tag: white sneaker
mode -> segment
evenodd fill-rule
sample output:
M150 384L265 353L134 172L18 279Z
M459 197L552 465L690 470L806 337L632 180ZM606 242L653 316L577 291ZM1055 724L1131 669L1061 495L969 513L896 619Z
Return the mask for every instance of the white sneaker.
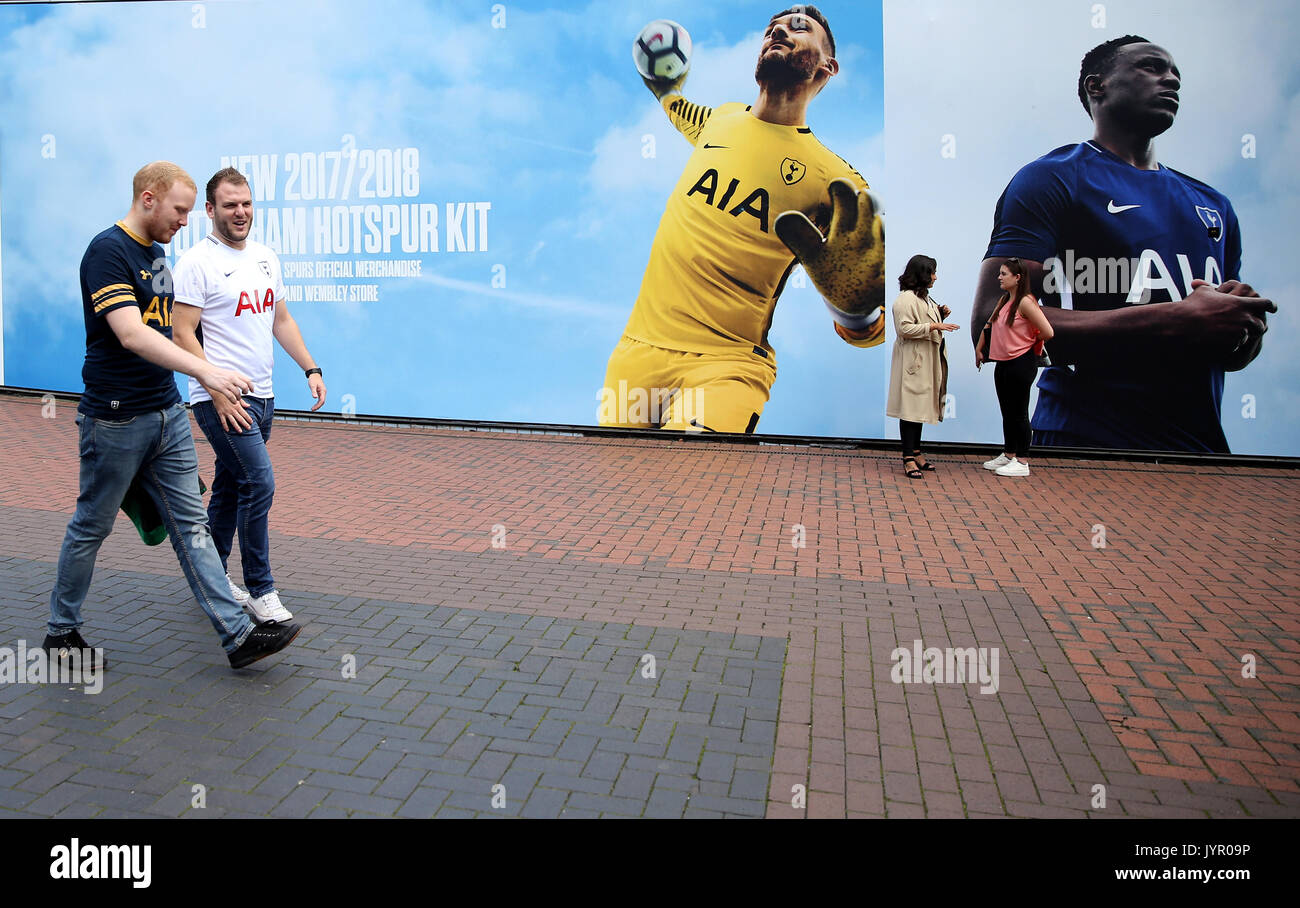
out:
M257 623L284 622L291 620L293 616L283 605L276 590L273 590L260 597L250 596L244 607Z
M236 584L227 572L226 576L231 594L237 603L243 604L250 599L250 595L247 591Z
M994 471L1007 464L1012 462L1012 459L1007 458L1005 455L1000 453L996 458L983 463L983 467L988 470Z
M1029 465L1013 458L1010 462L998 468L994 471L996 475L1008 477L1024 477L1030 475Z

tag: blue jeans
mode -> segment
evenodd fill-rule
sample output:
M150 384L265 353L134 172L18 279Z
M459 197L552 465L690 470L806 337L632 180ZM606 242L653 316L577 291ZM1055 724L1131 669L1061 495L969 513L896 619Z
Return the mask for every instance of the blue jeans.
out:
M195 419L213 448L216 459L208 516L217 552L224 568L228 561L237 528L245 585L252 596L263 596L275 588L269 561L269 516L275 489L273 470L266 446L271 430L274 412L274 398L247 397L252 424L248 430L225 430L211 400L193 404Z
M81 628L81 608L90 586L96 555L104 539L109 535L126 492L137 475L164 520L172 546L195 597L212 622L227 653L237 649L254 626L231 595L208 528L198 484L198 464L186 408L179 404L124 420L101 420L79 413L80 491L74 515L66 530L50 604L49 635L62 636Z

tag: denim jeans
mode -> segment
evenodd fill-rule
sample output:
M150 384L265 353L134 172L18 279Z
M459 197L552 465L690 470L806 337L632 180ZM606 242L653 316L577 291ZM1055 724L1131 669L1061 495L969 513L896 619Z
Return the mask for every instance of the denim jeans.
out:
M248 430L225 430L211 400L197 402L192 406L196 421L212 446L216 459L208 516L217 551L224 568L231 553L236 529L238 533L245 585L252 596L263 596L275 588L269 561L269 517L275 486L271 462L266 446L271 430L274 412L274 398L245 398L252 424Z
M186 408L179 404L124 420L101 420L79 413L80 491L74 516L68 525L59 558L56 582L51 595L49 634L63 636L82 626L81 609L91 583L96 555L104 539L109 535L126 492L137 475L162 516L174 550L195 597L215 628L227 653L237 648L254 626L231 595L208 528L198 484L197 459Z

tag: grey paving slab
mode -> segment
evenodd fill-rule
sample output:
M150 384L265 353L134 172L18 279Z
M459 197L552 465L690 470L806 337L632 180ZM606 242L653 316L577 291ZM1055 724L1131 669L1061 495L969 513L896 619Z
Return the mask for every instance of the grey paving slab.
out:
M0 808L32 816L410 816L680 816L688 805L671 796L675 788L701 797L700 778L719 781L710 808L727 815L763 817L775 736L786 641L724 632L640 628L624 623L538 618L529 615L281 591L305 627L294 647L243 672L233 674L182 580L145 573L99 569L85 609L83 635L104 648L111 665L100 693L35 684L0 686L0 753ZM50 564L3 558L0 562L0 646L36 645L43 636L43 602L54 574ZM762 767L736 773L738 733L746 728L745 746ZM642 655L656 655L656 677L641 676ZM207 804L194 807L195 785L202 785Z

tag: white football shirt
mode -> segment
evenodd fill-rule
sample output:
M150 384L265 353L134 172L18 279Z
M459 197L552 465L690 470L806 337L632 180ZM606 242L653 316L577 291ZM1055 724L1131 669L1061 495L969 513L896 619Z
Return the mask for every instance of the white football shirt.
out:
M273 398L272 373L274 356L272 331L276 305L286 297L281 268L277 255L265 245L249 240L242 250L234 249L209 235L185 253L173 269L174 301L203 309L200 323L205 358L215 365L240 372L253 380L253 397ZM190 403L210 400L210 394L192 377L189 382Z

